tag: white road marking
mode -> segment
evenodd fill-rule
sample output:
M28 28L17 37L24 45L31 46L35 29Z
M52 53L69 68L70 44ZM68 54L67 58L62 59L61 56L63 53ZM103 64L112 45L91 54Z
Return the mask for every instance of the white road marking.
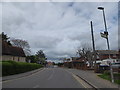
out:
M78 77L76 75L72 74L72 75L81 85L82 83L82 87L83 86L86 88L91 88L91 87Z
M91 86L90 86L81 79L71 72L70 72L66 70L68 73L72 74L73 77L81 84L83 84L81 85L85 88L91 88Z
M40 86L38 85L37 85L32 88L38 88Z
M30 75L17 78L9 80L2 81L2 83L8 83L6 82L17 80L30 77L36 74L45 70L45 68L43 68L43 69L35 73L30 74Z

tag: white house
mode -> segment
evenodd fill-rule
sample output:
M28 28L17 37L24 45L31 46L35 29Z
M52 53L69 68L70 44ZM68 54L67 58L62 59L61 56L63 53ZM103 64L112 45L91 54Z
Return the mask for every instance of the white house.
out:
M14 61L25 62L26 61L25 58L26 60L25 54L22 48L16 47L10 45L9 46L7 42L3 41L2 42L2 55L0 55L0 61L13 60Z

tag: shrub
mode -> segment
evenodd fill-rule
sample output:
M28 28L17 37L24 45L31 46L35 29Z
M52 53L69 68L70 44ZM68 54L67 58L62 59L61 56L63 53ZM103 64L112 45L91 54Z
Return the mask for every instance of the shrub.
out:
M12 61L2 61L2 75L4 76L16 74L25 72L29 71L43 67L41 66L43 65L32 63L18 62Z

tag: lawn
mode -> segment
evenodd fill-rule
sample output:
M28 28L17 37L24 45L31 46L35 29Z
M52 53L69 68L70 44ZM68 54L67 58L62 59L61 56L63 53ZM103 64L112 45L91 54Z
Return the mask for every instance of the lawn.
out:
M111 78L110 73L104 73L100 75L98 75L98 76L104 79L111 81ZM120 85L120 73L115 73L114 75L115 83Z

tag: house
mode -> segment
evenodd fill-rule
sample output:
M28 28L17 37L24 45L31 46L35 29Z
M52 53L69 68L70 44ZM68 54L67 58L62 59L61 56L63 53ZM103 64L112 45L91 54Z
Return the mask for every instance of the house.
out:
M1 54L0 58L1 56L0 61L4 61L9 60L21 62L26 62L26 59L25 54L22 48L16 47L10 45L9 46L7 42L3 41L2 42L2 56Z
M111 59L118 59L120 55L119 51L115 50L96 50L97 56L97 60L101 60L108 59L109 58L109 54Z
M73 67L79 69L86 70L87 68L86 59L83 57L77 57L76 59L74 58L72 62L73 63Z
M53 62L49 61L47 63L47 67L53 67Z
M87 69L87 66L85 62L86 61L85 58L81 57L71 57L69 61L65 62L64 61L64 66L69 68L73 68L85 70Z

